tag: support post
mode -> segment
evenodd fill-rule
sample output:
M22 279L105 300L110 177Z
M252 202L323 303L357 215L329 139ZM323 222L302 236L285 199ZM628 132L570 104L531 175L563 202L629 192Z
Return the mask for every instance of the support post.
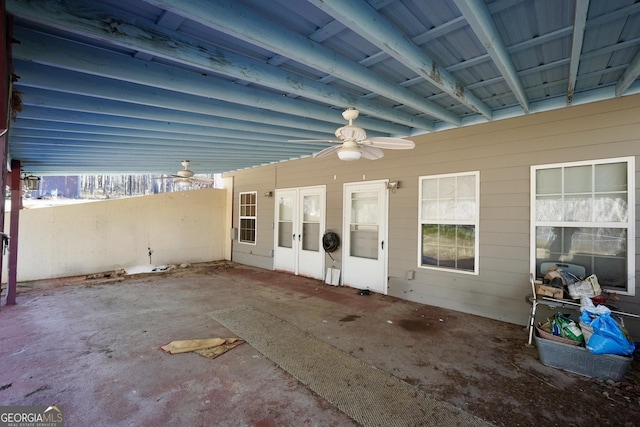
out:
M11 172L10 176L11 198L10 225L9 255L8 264L7 296L6 305L16 305L17 278L18 243L19 231L19 213L22 208L22 194L21 171L21 162L18 160L11 160Z
M9 45L11 27L6 13L5 0L0 0L0 65L0 105L0 231L4 233L5 215L5 197L4 193L7 181L7 154L9 119L10 115L9 111L11 86L11 67L10 43ZM3 253L0 251L0 277L3 270Z

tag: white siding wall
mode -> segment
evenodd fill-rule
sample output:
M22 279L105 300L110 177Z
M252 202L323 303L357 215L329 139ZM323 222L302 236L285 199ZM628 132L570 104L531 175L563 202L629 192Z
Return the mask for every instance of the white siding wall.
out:
M375 161L342 162L334 157L323 159L302 159L234 173L235 192L257 190L260 202L259 219L260 234L253 258L235 244L233 256L235 261L269 267L269 262L258 262L255 255L263 256L273 249L273 200L260 197L265 191L283 188L327 184L327 227L337 231L342 230L342 183L386 179L401 181L401 188L389 196L389 294L402 298L521 324L527 323L529 306L524 302L524 295L530 291L528 280L530 261L530 171L531 165L630 156L636 156L636 169L640 164L640 95L601 102L413 137L417 148L409 151L385 151L385 158ZM418 176L462 172L480 170L480 243L479 276L418 268ZM640 314L640 297L622 298L621 307ZM640 171L636 170L636 194L640 193ZM415 280L405 280L408 270L416 270ZM636 255L640 252L636 237ZM640 266L638 254L635 266ZM636 271L637 287L640 280Z

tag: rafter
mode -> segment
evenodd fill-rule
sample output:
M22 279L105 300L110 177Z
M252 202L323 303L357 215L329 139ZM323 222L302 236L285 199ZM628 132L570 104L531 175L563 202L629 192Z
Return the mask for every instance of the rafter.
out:
M107 11L88 11L79 6L72 7L73 2L59 2L56 10L36 2L21 2L17 0L7 0L7 9L14 15L34 22L74 33L83 36L144 52L192 67L236 78L250 81L260 86L266 86L286 92L290 92L313 100L342 108L350 106L356 107L365 113L419 129L432 130L431 120L425 120L392 108L387 108L369 100L301 76L219 48L205 47L201 41L141 20L129 20L119 17L105 23L104 17ZM78 60L78 55L74 53L69 56L77 61L77 66L85 69L97 65ZM146 73L144 67L152 64L140 61L137 68L143 78ZM39 45L33 45L40 55L46 56L49 54ZM108 66L107 61L100 60L101 67ZM90 55L99 56L98 52L86 52ZM458 117L447 111L445 115ZM130 72L127 68L120 72Z
M365 2L353 0L348 2L340 0L310 0L310 2L350 28L356 30L383 51L408 67L454 99L489 120L492 116L491 110L442 67L438 64L419 47L404 36L387 20L381 16Z
M149 3L181 15L199 23L264 48L283 55L327 73L333 74L343 80L362 88L411 107L423 113L456 125L460 124L460 117L441 107L394 83L381 78L370 70L346 58L334 51L247 9L237 2L221 0L197 0L186 3L178 0L143 0Z
M576 0L575 13L573 31L571 54L568 80L567 95L567 104L571 104L573 99L582 49L585 27L586 29L587 14L589 6L589 0Z
M620 96L624 94L629 88L632 84L640 75L640 50L634 58L628 67L624 72L616 84L615 93L616 96Z
M486 6L481 0L454 0L456 4L478 38L480 40L513 93L525 113L529 113L529 103L525 92L516 70L502 41L491 15Z

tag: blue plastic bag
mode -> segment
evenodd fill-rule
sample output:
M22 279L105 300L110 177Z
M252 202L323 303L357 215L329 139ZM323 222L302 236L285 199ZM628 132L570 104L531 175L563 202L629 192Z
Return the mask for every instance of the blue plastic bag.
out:
M633 354L635 347L633 343L627 337L616 321L611 317L610 313L601 313L596 318L591 320L589 316L585 316L586 310L581 317L582 322L589 325L593 328L593 334L590 338L586 347L589 352L593 354L613 354L627 356ZM589 323L585 322L587 319Z

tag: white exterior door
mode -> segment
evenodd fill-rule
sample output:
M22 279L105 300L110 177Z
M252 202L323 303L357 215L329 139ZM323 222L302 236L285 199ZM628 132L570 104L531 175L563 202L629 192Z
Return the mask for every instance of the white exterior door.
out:
M387 181L375 181L375 182L344 184L343 255L343 284L360 289L366 289L383 294L387 294L387 258L388 198Z
M276 190L275 195L276 199L274 269L323 280L324 274L324 252L322 246L322 236L325 225L325 186L292 189Z
M297 226L297 189L290 190L275 190L276 205L274 231L275 237L274 248L274 269L291 272L297 275Z

